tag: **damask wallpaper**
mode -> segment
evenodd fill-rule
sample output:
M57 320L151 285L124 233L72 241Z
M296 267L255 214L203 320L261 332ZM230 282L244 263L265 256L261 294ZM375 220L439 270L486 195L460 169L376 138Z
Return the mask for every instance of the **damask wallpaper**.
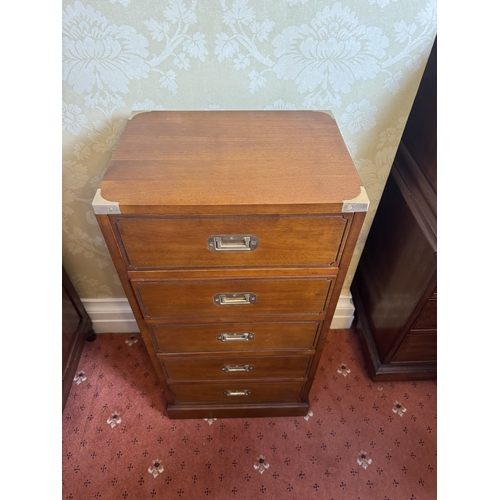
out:
M63 264L82 298L118 298L124 295L92 210L91 202L110 157L130 113L136 110L171 110L298 109L329 110L333 112L371 201L370 208L343 291L347 294L358 261L436 34L436 0L429 0L266 0L62 0L62 66L63 86L62 119L63 148L62 193L63 219Z

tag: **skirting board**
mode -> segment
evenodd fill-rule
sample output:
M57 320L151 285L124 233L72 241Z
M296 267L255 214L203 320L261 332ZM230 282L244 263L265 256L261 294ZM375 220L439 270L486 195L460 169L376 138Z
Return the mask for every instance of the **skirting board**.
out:
M354 304L352 300L352 296L350 293L347 295L341 295L338 302L337 307L334 314L331 325L330 329L349 329L353 323L355 310Z
M82 299L83 304L91 319L95 333L138 333L139 329L135 320L127 299L123 298L113 298L109 299ZM331 325L331 329L347 329L351 327L353 321L355 308L353 304L351 294L347 296L340 296L338 304Z
M93 327L96 334L101 333L138 333L139 329L134 317L127 298L111 298L109 299L82 299L83 304L92 321Z

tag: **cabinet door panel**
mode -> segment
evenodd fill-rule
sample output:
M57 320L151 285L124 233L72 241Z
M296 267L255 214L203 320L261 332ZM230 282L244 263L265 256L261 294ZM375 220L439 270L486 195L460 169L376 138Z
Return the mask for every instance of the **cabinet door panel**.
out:
M392 359L393 362L420 362L437 361L437 335L434 333L429 333L427 334L408 334L394 355Z
M412 330L431 329L437 329L437 300L431 299L424 305L422 310L416 320L412 326Z

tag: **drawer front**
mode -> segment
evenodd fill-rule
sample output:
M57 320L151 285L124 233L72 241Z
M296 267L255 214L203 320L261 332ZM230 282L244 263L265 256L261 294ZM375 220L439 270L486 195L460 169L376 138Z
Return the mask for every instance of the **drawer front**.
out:
M431 362L437 360L437 335L432 333L425 334L408 334L394 355L392 359L393 362Z
M207 358L160 358L167 375L167 380L231 380L281 377L290 378L301 378L305 377L309 366L310 356L256 356L252 357L242 356Z
M423 308L416 320L412 326L412 330L431 329L437 329L437 299L429 299Z
M306 314L319 315L324 312L329 289L335 278L304 279L246 280L233 280L158 282L139 282L132 280L137 298L147 319L195 317L201 318L218 317L241 317L275 315L302 315Z
M239 381L218 384L173 384L169 386L173 394L176 403L208 403L241 404L261 402L299 402L304 383L302 382L282 382L274 384Z
M349 215L339 215L330 216L287 217L161 218L141 218L119 217L114 221L115 232L123 247L125 259L131 269L188 268L210 268L232 266L242 267L253 266L336 266L343 246Z
M265 349L310 349L314 347L317 332L321 323L316 322L284 323L235 323L213 324L175 325L158 325L151 328L158 351L167 353L174 352L234 351L247 351Z

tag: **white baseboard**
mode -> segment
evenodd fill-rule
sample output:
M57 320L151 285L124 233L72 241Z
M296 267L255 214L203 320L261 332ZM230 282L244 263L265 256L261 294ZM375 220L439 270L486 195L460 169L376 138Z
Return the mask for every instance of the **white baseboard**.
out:
M84 306L92 321L95 333L138 333L139 329L127 299L123 298L113 298L111 299L82 299ZM340 296L338 304L331 325L331 329L347 329L351 327L354 316L354 307L350 293L348 296Z
M125 298L112 298L110 299L82 299L83 304L92 321L95 333L138 333L139 329L127 299Z
M348 329L351 327L354 317L355 308L353 303L351 294L346 295L340 295L336 310L333 317L330 329Z

